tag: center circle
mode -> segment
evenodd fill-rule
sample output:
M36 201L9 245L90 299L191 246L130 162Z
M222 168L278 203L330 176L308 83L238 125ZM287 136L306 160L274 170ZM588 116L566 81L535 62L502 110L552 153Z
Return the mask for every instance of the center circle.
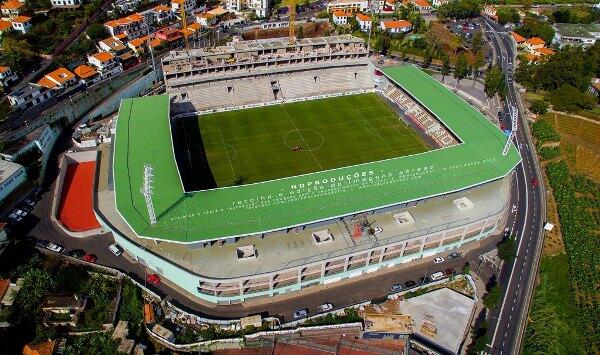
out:
M322 146L324 142L323 136L318 132L314 130L310 129L296 129L287 132L283 137L284 144L290 149L301 148L301 150L305 150L312 151L316 150Z

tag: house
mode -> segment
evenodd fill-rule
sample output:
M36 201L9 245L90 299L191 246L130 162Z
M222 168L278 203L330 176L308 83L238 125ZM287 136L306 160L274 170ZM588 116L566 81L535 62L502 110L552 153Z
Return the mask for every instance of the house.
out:
M24 167L21 165L14 162L10 162L6 160L0 160L0 202L10 195L11 193L25 182L27 178L27 175Z
M171 0L171 11L176 14L179 15L181 10L182 3L183 5L187 14L192 14L195 7L196 1L194 0Z
M404 4L412 3L418 10L423 11L431 10L432 8L431 4L426 0L405 0Z
M45 323L57 326L67 326L76 327L80 315L86 307L87 300L74 294L72 295L48 296L42 301L41 308L45 316Z
M34 345L28 344L23 348L22 355L52 355L54 352L56 344L54 340L49 340L42 343Z
M600 39L600 25L594 24L577 24L555 23L553 26L555 33L552 42L556 44L560 48L566 45L571 45L587 47L591 46Z
M383 1L383 5L382 12L390 13L388 12L394 12L396 7L396 0L385 0ZM379 4L377 8L381 8Z
M12 71L10 67L2 66L0 66L0 84L5 87L6 87L15 82L19 79L18 78L17 74Z
M117 36L113 36L105 39L99 42L98 41L98 46L101 51L111 52L116 55L124 54L127 50L127 47L123 43Z
M545 41L538 37L531 37L533 38L528 39L524 42L524 46L525 48L528 52L532 52L538 49L545 47Z
M482 14L487 17L495 21L497 21L498 20L497 11L496 7L492 5L485 5L482 11Z
M432 6L436 8L440 6L450 2L452 0L433 0L432 2Z
M135 55L139 55L139 54L144 52L145 50L145 45L148 41L148 37L146 34L145 36L139 37L128 41L127 45Z
M82 0L51 0L51 3L53 8L64 9L75 9L80 7L82 3Z
M0 300L4 298L4 297L8 291L10 284L10 279L0 279ZM2 224L4 225L2 229L4 232L4 227L7 225L4 223Z
M267 17L269 13L269 0L224 0L223 3L226 10L239 14L245 11L252 11L259 17Z
M514 32L511 32L511 35L514 40L518 46L523 45L526 40L525 38Z
M590 87L589 89L591 93L597 96L600 96L600 78L593 78L591 81Z
M34 83L28 83L28 84L20 88L14 90L7 96L9 100L10 105L15 109L24 109L32 107L48 99L53 96L53 91Z
M22 2L18 0L7 0L1 5L0 6L0 10L3 16L7 16L12 18L15 17L19 16L23 10L23 6L25 5L25 1Z
M371 28L372 22L371 17L361 13L357 13L355 17L361 30L364 31L369 31Z
M138 13L135 13L128 16L106 22L104 25L112 36L115 36L124 33L130 38L138 37L143 34L147 32L147 25L146 18Z
M199 23L192 23L188 25L187 25L185 29L181 29L180 32L183 36L187 38L196 36L199 34L202 27Z
M122 13L127 13L132 11L137 8L140 4L141 0L117 0L112 3L112 7L116 10L120 11Z
M351 15L341 10L335 10L333 13L332 18L334 23L339 26L341 25L345 25L348 23L348 19Z
M533 51L532 54L540 56L550 56L554 54L555 52L552 50L546 47L542 47Z
M369 0L335 0L327 3L327 9L328 13L332 13L336 10L340 10L348 13L365 12L369 10Z
M152 9L152 14L153 20L155 23L162 24L170 22L174 17L173 13L170 8L164 5L158 5Z
M409 22L404 20L388 20L386 21L382 21L380 27L382 30L387 31L394 34L399 33L405 33L409 32L412 28L412 23Z
M199 13L195 14L196 20L196 22L203 26L208 27L213 25L216 24L217 19L216 15L213 14L208 12L201 12L203 13Z
M55 90L60 90L68 87L73 85L77 83L77 79L74 74L65 68L61 67L52 72L47 74L41 79L36 83L45 88Z
M89 86L101 80L102 79L99 72L93 67L88 65L83 64L85 65L81 65L74 69L74 73L80 80L80 82Z
M110 52L102 51L104 52L98 52L93 54L88 57L88 62L92 65L99 71L102 78L107 78L113 76L122 72L123 68L121 64L116 60L115 55Z
M149 45L152 49L156 49L154 48L164 45L164 41L158 38L154 38L150 40Z
M25 34L30 30L32 26L31 21L31 17L25 16L20 15L12 19L11 22L13 29L22 33Z
M166 43L168 47L172 48L179 45L183 37L179 31L180 30L170 27L163 27L154 33L156 39L162 40L162 43Z
M10 29L12 29L12 24L10 21L4 20L0 20L0 35L6 31Z

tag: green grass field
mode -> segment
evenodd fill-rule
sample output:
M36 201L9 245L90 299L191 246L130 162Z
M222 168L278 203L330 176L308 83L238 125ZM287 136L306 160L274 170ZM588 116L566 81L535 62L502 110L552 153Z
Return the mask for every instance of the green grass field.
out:
M309 173L419 153L430 150L413 130L400 120L396 113L377 94L363 94L316 100L199 116L198 121L207 160L218 187L230 186L241 179L246 184ZM294 151L297 146L300 150Z

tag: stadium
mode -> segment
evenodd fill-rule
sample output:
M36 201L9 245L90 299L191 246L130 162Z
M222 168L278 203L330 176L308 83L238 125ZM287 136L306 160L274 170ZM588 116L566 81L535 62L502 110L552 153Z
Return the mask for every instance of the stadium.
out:
M122 100L111 151L100 153L95 204L96 215L130 256L196 298L219 304L238 303L254 297L267 297L334 282L441 253L481 240L503 227L510 203L511 172L521 159L515 147L503 152L507 137L482 114L424 72L411 66L377 68L369 59L363 40L348 35L302 39L293 44L284 39L233 42L221 47L172 52L161 61L167 94Z

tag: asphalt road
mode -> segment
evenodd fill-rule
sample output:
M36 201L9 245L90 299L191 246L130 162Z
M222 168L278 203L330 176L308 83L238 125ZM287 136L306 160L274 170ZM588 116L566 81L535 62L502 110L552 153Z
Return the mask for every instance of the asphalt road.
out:
M518 188L517 205L517 217L510 228L517 237L517 255L515 261L504 266L500 274L499 282L504 292L500 308L488 313L489 334L491 341L488 352L492 354L507 354L518 353L521 345L523 332L528 310L532 288L536 276L538 263L536 253L543 240L542 229L545 216L545 198L543 190L543 180L536 165L535 154L526 118L519 105L519 94L515 87L513 79L515 51L510 34L494 23L486 20L486 32L493 47L496 61L501 65L505 72L508 87L506 101L509 106L513 105L519 109L516 132L514 142L518 148L522 158L521 164L517 167L516 172ZM533 184L534 178L537 184Z

